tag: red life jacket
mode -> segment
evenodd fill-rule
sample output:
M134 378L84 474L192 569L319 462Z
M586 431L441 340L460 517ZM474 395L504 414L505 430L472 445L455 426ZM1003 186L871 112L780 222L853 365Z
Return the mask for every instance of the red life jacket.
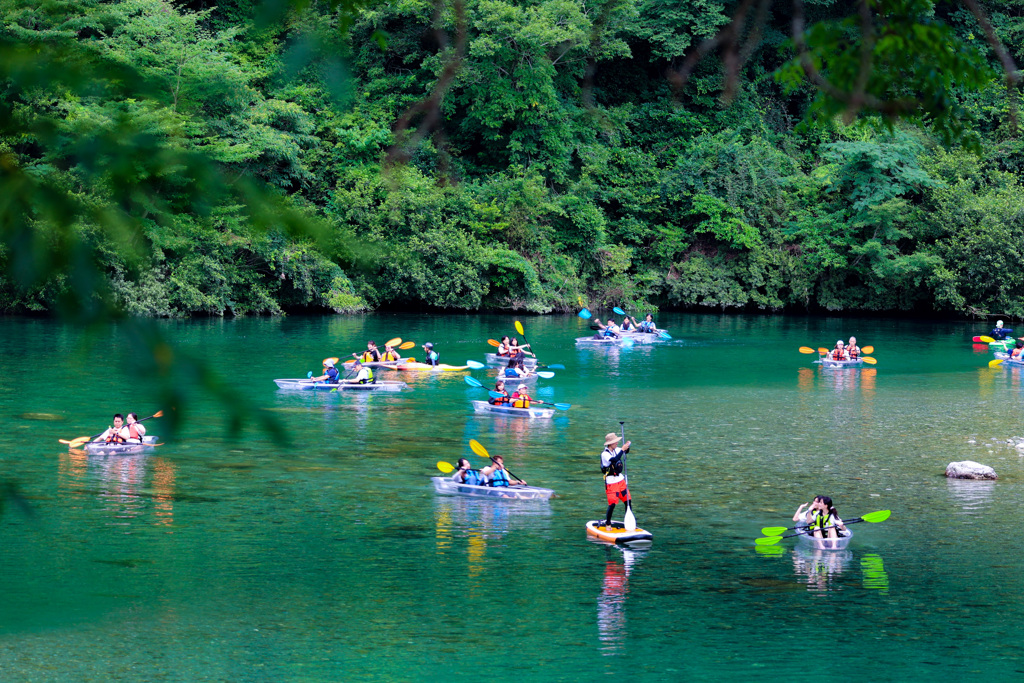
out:
M841 351L837 348L830 353L833 360L843 360L843 354L845 350Z
M858 358L860 351L860 347L856 346L846 347L846 350L851 360L855 360Z
M129 433L129 438L139 440L141 443L142 439L142 435L138 431L137 422L128 425Z

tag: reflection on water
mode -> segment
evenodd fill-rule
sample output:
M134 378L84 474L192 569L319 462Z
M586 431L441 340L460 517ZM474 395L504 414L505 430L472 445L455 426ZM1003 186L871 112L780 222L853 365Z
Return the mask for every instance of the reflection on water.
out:
M80 450L70 450L59 457L58 464L58 484L60 489L74 496L90 495L96 498L113 518L123 520L142 517L152 509L157 525L172 526L174 517L175 467L171 461L145 454L130 454L108 455L90 454ZM151 489L145 486L151 470ZM100 489L94 488L99 483Z
M961 510L958 514L969 515L979 515L992 507L992 497L996 482L992 480L968 480L949 478L946 481L947 488L953 502L959 506Z
M598 637L600 642L599 651L606 656L617 655L623 651L627 632L627 620L625 608L628 592L628 580L632 571L647 552L608 545L606 549L606 562L602 585L602 591L597 600Z
M511 528L528 527L531 519L552 514L548 500L509 501L498 499L479 499L463 496L438 496L435 500L434 514L435 522L436 550L440 553L456 551L463 545L459 540L464 538L468 562L468 574L472 579L481 576L484 570L484 561L488 544L498 543Z
M878 590L883 593L888 593L889 587L889 580L881 557L875 554L867 554L861 560L861 566L863 578L863 588Z
M799 580L806 582L808 591L815 592L826 592L837 591L841 589L837 579L848 567L853 558L851 550L834 551L822 550L798 545L793 554L794 571Z

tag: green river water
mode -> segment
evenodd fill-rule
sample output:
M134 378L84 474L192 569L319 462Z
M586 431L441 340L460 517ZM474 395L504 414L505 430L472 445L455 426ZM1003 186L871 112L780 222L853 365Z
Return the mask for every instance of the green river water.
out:
M9 505L0 519L0 681L462 681L717 680L737 675L778 681L813 675L838 680L1020 680L1024 674L1021 541L1018 532L1024 487L1024 461L1006 439L1024 435L1021 369L986 367L992 355L966 341L986 328L950 322L756 316L664 315L658 321L676 337L672 343L622 350L574 348L573 337L591 333L577 317L522 318L529 340L545 362L568 367L540 383L539 397L574 405L546 422L474 415L468 401L487 397L458 375L407 377L411 392L349 395L278 391L271 380L319 371L321 358L360 350L368 338L434 341L444 363L483 359L487 340L512 331L512 317L381 315L160 323L167 335L229 375L238 393L272 410L294 439L287 449L251 427L229 441L218 403L201 399L189 405L191 421L148 456L90 456L70 452L56 440L101 432L114 412L159 410L146 380L127 371L134 350L116 325L88 332L44 320L0 318L0 480L15 481L32 506L31 518ZM586 541L583 524L605 512L598 458L604 434L620 426L634 445L628 466L638 522L655 535L649 552L633 552ZM472 456L467 443L474 438L505 459L512 472L559 494L548 503L507 503L438 496L429 483L437 462ZM848 551L816 553L785 543L760 553L754 542L762 525L789 525L795 507L818 493L832 495L843 518L891 508L888 522L856 525ZM797 347L830 345L853 334L876 351L877 367L823 372ZM942 471L953 460L976 460L997 469L996 482L948 481ZM149 433L161 435L161 420L151 420Z

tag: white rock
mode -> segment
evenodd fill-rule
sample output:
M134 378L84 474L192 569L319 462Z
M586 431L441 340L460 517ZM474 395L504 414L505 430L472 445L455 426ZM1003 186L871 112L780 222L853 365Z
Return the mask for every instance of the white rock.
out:
M945 476L958 479L998 479L995 470L991 467L972 461L950 462L945 471Z

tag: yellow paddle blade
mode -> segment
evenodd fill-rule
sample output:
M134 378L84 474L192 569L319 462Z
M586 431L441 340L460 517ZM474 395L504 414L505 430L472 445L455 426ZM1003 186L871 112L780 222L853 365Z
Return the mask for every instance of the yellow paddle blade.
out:
M987 343L991 343L995 341L997 341L993 338L988 336L980 336L979 339L982 342Z
M516 320L515 323L515 327L517 331L520 335L525 335L524 329L520 321Z
M438 461L436 464L437 468L443 473L448 474L454 471L455 469L452 465L446 462L442 461Z
M993 368L998 366L1004 362L1004 359L994 359L994 360L988 362L989 367Z
M402 338L394 338L385 342L385 346L391 346L393 347L397 345L401 345L403 342Z
M812 354L816 352L815 351L812 347L800 346L799 349L800 353L808 354Z
M822 355L828 354L829 350L823 347L818 347L817 352Z
M490 346L496 347L500 346L500 343L496 340L492 339L488 339L487 342Z
M486 449L479 442L472 438L469 443L472 451L479 456L490 459L490 456Z
M401 350L406 350L414 347L416 342L412 341L407 341L403 343L398 347Z
M82 445L90 440L90 437L86 436L82 437L79 437L68 442L67 443L70 448L76 448L81 445Z
M866 346L861 349L864 354L868 355L874 352L874 347L872 346Z
M325 358L322 363L325 367L328 361L332 362L333 364L337 364L339 360L339 358L335 357L328 357L330 358Z
M864 363L870 364L868 365L873 365L877 364L877 360L872 357L866 356L861 359Z

